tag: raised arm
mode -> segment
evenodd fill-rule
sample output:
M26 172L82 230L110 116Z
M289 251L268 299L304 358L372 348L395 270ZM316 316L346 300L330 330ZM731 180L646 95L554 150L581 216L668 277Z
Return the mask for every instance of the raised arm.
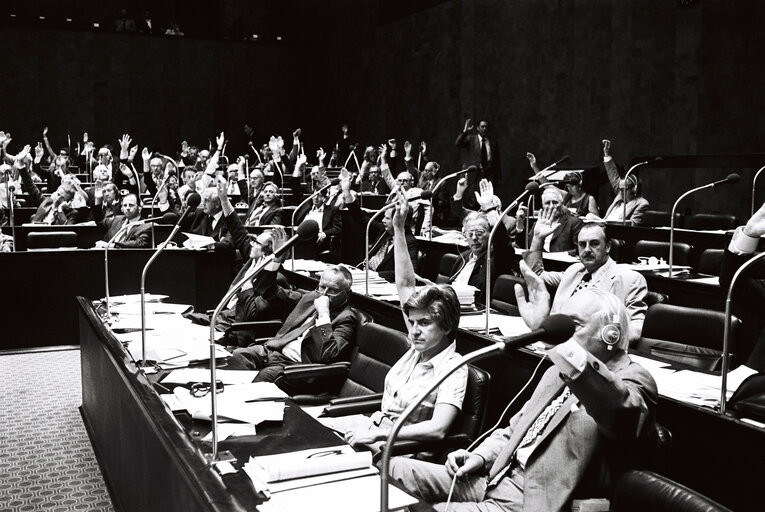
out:
M403 305L415 291L415 274L413 264L410 257L406 237L406 229L405 225L407 216L409 212L409 203L400 191L397 194L398 198L398 202L395 208L393 217L394 239L395 282L401 306Z
M620 187L620 178L618 169L611 155L611 140L604 139L602 142L603 146L603 156L604 164L608 178L614 193L618 195Z

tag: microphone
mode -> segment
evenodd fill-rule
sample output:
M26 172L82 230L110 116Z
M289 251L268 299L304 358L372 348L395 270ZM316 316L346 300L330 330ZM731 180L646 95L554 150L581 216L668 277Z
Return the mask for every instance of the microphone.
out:
M6 179L5 183L6 189L6 195L7 205L9 212L9 224L11 228L11 233L14 251L16 250L16 236L15 213L14 197L16 185L10 182L11 176L10 169L5 169Z
M675 215L677 207L680 201L687 196L695 192L708 188L713 188L720 185L737 183L740 179L739 175L734 173L729 175L724 179L691 189L680 196L675 202L671 211L670 228L669 266L667 278L672 278L674 258L674 242L675 220Z
M623 219L622 224L626 226L627 221L626 208L627 207L626 194L627 179L631 175L633 171L639 167L652 163L662 161L664 157L658 156L654 157L654 158L639 162L634 165L628 170L623 179L622 191L623 213Z
M403 411L388 434L384 451L382 453L381 469L380 510L388 512L388 486L390 462L393 449L393 444L401 428L416 409L435 389L455 371L462 366L501 352L506 351L506 342L500 341L462 356L450 366L424 391ZM551 315L543 321L539 328L528 335L524 335L517 338L524 338L523 345L539 340L556 342L570 338L569 332L573 333L575 327L571 319L563 315ZM541 333L536 337L534 333Z
M397 203L391 203L386 205L378 211L368 220L365 232L365 256L364 260L365 270L365 295L369 295L368 289L369 273L369 254L370 246L369 241L370 233L370 229L372 222L386 211L395 207ZM422 191L421 195L407 199L408 202L424 199L426 200L432 198L433 193L430 191Z
M554 344L558 344L570 339L574 332L576 327L572 319L566 315L556 314L546 317L538 328L528 333L513 337L508 337L503 340L505 353L511 351L537 341L542 341Z
M292 214L291 219L291 225L294 230L295 224L296 216L299 210L316 196L332 186L338 185L340 182L339 178L334 178L327 184L317 190L312 194L301 202L295 209ZM294 272L294 249L292 252L292 269Z
M187 197L187 205L167 239L157 247L155 251L149 259L143 269L140 282L141 310L141 331L142 353L142 359L138 364L139 367L148 367L146 356L146 327L145 304L145 281L148 270L153 263L165 249L169 241L176 235L189 212L196 209L201 202L201 197L198 193L194 192Z
M491 255L492 241L498 228L502 222L502 218L520 203L525 196L537 193L539 189L539 184L535 181L531 181L525 186L525 190L500 213L496 224L492 227L487 244L485 267L486 271L485 284L486 295L485 300L485 334L489 336L490 303L491 305Z
M732 294L735 286L740 276L765 257L765 252L756 254L739 267L732 278L726 296L722 355L721 384L720 412L723 416L726 412L727 388L727 376L730 365L730 344L732 311Z
M307 219L302 222L296 229L294 234L279 248L273 252L274 257L280 257L295 244L298 240L303 241L309 241L316 237L319 231L319 225L315 220Z

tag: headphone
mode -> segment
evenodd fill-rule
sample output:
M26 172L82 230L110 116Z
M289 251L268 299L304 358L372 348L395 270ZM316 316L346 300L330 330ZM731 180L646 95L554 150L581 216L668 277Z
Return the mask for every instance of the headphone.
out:
M619 307L619 299L613 295L597 288L590 286L587 290L600 294L605 301L607 308L607 314L610 319L610 323L604 325L601 329L601 339L607 346L607 350L611 351L616 344L622 339L622 332L620 322Z
M566 177L567 178L567 182L572 184L575 185L582 186L583 182L583 175L581 172L575 171L577 172L573 172L569 173Z

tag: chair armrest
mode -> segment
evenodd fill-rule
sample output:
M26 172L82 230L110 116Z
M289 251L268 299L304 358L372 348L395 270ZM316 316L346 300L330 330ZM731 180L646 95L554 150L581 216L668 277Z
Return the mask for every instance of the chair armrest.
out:
M467 447L469 443L468 437L461 433L448 436L441 440L424 441L406 440L396 441L393 446L392 456L396 456L410 454L415 454L425 452L435 452L446 453L453 450ZM376 464L380 460L386 448L386 444L381 444L378 450L373 450L373 460Z
M331 405L326 407L324 411L324 416L332 417L345 416L353 414L362 414L374 412L380 409L381 404L381 400L372 399L368 401L351 403L349 404Z
M373 393L375 394L361 395L348 397L336 398L330 400L329 405L336 405L349 404L353 403L370 401L375 400L381 400L383 393Z
M293 381L320 378L339 377L346 377L349 371L349 363L345 362L340 362L326 365L316 364L294 365L285 367L282 373L282 377L288 381Z
M227 333L246 330L253 332L253 337L258 338L273 337L283 324L283 322L276 320L270 320L268 321L244 322L233 323L226 331Z

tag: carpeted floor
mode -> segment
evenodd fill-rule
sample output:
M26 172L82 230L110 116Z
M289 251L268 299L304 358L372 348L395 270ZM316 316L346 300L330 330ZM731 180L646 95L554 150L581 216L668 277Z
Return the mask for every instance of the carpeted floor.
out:
M81 402L80 351L76 350L60 350L48 352L0 355L0 374L4 388L0 395L0 511L44 511L48 512L93 511L106 512L114 510L78 409Z

